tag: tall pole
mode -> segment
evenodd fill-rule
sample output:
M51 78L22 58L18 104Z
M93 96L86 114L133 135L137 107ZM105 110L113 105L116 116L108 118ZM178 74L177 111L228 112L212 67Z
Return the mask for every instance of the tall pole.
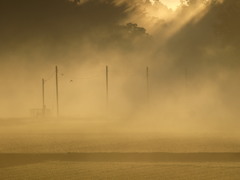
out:
M109 99L109 75L108 72L109 74L108 66L106 66L106 107L108 107Z
M58 67L57 65L55 70L56 72L56 99L57 113L57 117L59 117L59 98L58 85Z
M189 69L185 68L185 89L187 92L188 80L188 70Z
M46 80L42 79L42 115L45 116L45 112L46 108L45 103L45 81Z
M184 77L185 75L184 79L185 83L184 92L184 97L186 112L188 109L187 110L188 106L187 108L188 103L187 98L188 100L187 96L188 96L187 90L188 92L188 71L187 67L185 67L185 71L184 74L185 72Z
M149 68L147 65L146 70L146 78L147 92L147 101L149 102L150 97L149 86Z

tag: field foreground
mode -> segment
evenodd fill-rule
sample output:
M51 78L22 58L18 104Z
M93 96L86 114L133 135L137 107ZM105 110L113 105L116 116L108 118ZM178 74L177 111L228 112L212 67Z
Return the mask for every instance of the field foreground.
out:
M0 179L64 179L202 179L206 180L211 179L225 180L230 179L240 179L240 153L55 153L33 154L26 154L20 153L10 154L2 153L0 156Z
M53 161L65 162L63 161L74 162L140 162L138 163L147 162L155 163L158 162L178 162L182 163L191 162L231 162L240 163L240 153L156 153L158 152L152 153L121 153L113 152L111 153L55 153L33 154L26 154L20 153L10 154L4 153L0 154L1 164L0 162L0 167L17 166L15 165L32 164Z
M209 136L171 135L167 135L163 133L137 132L131 132L126 129L120 128L122 126L104 122L81 122L73 120L69 121L57 121L41 122L11 119L11 120L0 121L0 179L8 180L49 179L138 179L166 179L177 180L181 179L224 180L240 180L240 141L238 137L217 136L213 135ZM131 125L128 129L132 130Z

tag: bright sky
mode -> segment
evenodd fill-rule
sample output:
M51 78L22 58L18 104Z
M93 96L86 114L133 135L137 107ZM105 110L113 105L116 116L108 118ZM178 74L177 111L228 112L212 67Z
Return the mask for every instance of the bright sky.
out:
M180 0L160 0L161 2L170 8L174 10L175 10L180 3Z

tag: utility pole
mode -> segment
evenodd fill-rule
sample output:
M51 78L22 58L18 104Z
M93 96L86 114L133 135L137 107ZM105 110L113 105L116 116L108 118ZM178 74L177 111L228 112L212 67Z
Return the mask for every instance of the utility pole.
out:
M55 70L56 74L56 99L57 113L57 117L59 117L59 98L58 85L58 67L57 65Z
M109 97L109 74L108 76L109 73L108 66L106 66L106 106L108 109Z
M187 92L188 80L188 70L189 69L185 68L185 75L184 73L185 77L185 89Z
M42 116L45 117L46 108L45 101L45 81L46 80L42 79Z
M149 102L150 97L149 84L149 68L147 65L146 70L146 78L147 92L147 102Z

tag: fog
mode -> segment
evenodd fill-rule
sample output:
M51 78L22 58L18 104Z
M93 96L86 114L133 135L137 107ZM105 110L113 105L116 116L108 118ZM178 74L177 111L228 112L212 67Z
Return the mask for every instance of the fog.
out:
M31 117L30 113L31 109L42 108L42 78L45 78L45 105L51 111L49 118L56 117L55 68L57 64L59 71L59 104L60 118L93 118L111 122L118 122L115 126L131 130L135 129L158 132L205 133L238 133L240 99L238 98L240 89L239 72L239 36L238 9L240 5L233 0L219 1L205 1L195 0L178 3L176 8L160 2L112 0L84 1L50 0L46 1L38 0L28 0L16 1L0 0L0 36L1 40L0 49L0 68L1 72L0 81L0 118L16 118ZM109 97L108 106L106 106L106 84L105 69L107 65L109 69ZM147 82L146 67L149 67L149 82Z

